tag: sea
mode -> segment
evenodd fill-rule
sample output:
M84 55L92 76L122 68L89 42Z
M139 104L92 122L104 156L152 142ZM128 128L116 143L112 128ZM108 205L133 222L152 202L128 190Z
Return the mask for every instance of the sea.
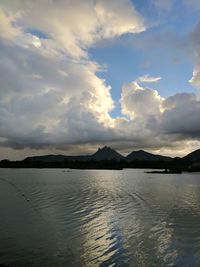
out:
M62 267L66 266L85 267L142 267L161 266L200 267L200 173L166 174L168 175L147 173L145 169L103 170L79 170L57 169L0 169L0 266L17 267Z

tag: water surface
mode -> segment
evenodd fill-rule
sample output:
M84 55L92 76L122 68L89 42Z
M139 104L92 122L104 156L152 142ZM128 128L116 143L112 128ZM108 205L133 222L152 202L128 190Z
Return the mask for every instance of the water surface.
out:
M69 171L58 169L0 169L0 177L10 182L0 180L0 264L5 264L16 267L20 266L60 266L93 267L98 266L102 267L113 266L131 267L170 266L193 267L200 266L200 174L163 175L157 174L147 174L142 170L75 170Z

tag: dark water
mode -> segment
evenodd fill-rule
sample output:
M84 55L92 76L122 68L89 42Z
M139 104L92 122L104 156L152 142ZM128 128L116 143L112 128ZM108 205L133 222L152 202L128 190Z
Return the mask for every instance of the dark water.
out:
M165 175L153 174L145 174L144 170L100 171L93 170L87 171L74 170L70 172L59 170L28 169L12 170L0 169L0 178L5 178L14 184L9 184L0 179L0 264L5 264L9 266L77 266L93 267L122 266L138 267L149 266L189 266L193 267L200 266L200 174Z

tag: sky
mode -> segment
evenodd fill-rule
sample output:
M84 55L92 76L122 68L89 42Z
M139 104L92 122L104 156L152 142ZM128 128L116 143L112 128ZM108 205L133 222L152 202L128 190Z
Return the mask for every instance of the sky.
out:
M135 150L143 149L153 153L175 156L182 156L200 147L200 0L53 0L0 0L0 159L8 158L12 160L21 159L31 155L56 154L78 155L94 153L97 148L105 145L110 146L125 155Z

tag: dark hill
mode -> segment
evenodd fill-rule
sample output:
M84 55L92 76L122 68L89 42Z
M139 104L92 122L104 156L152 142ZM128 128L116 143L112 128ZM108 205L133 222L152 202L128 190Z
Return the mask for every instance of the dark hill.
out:
M172 160L172 158L164 156L158 155L153 154L142 150L138 150L140 151L135 151L131 152L128 156L127 154L126 160L129 161L135 161L133 160L142 161L168 161Z
M53 162L64 161L66 160L66 156L60 155L44 155L42 156L34 156L25 158L24 161L29 162L35 162L39 161L44 162Z
M105 160L119 160L117 161L124 159L124 157L113 149L110 148L110 147L104 146L106 147L100 148L96 151L98 152L96 152L90 157L93 159L98 161Z
M91 156L73 156L57 155L45 155L41 156L38 156L28 157L23 160L26 162L56 162L73 161L86 161L90 160Z
M190 162L200 162L200 149L199 149L197 150L196 150L190 153L181 159L192 161Z

